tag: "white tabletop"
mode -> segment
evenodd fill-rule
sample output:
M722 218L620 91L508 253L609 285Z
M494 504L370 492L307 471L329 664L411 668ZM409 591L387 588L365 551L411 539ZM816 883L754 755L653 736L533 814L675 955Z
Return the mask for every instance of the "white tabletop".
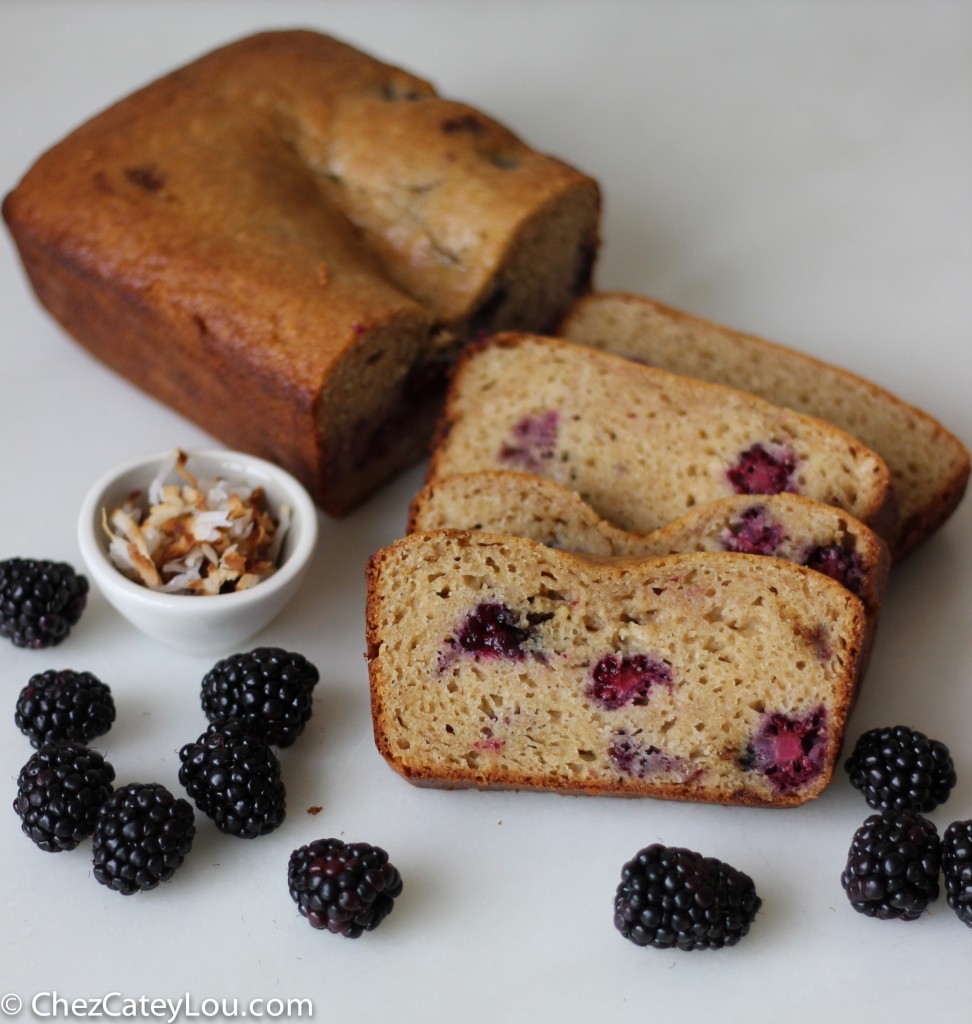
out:
M18 1020L71 1017L64 1001L104 998L115 1012L153 998L189 1001L189 1013L206 1014L222 999L254 1016L292 998L311 1000L317 1020L418 1022L662 1020L861 1021L968 1020L972 936L941 900L916 923L878 922L852 912L838 881L852 833L870 811L842 774L817 802L787 811L513 793L415 790L384 765L371 738L363 632L363 568L368 554L401 534L407 503L422 478L418 466L345 521L324 520L315 569L292 608L254 641L303 651L322 671L313 719L301 741L282 756L290 813L279 831L250 843L223 836L200 814L194 851L170 885L124 898L93 881L87 844L72 853L42 854L22 835L11 807L17 773L32 751L12 721L15 697L32 673L61 666L92 671L113 687L120 717L99 745L124 781L161 781L177 791L178 748L204 730L198 683L214 659L172 653L137 634L95 592L80 624L65 644L42 653L0 642L5 711L1 716L0 989L24 1000ZM213 47L257 29L302 25L328 31L429 78L446 94L471 102L506 122L536 147L568 159L600 179L606 199L598 285L637 291L854 369L932 413L969 445L972 441L972 189L972 6L962 2L622 2L293 2L93 2L0 2L0 192L10 189L36 156L75 125L140 84ZM80 562L74 519L86 488L109 466L146 452L213 440L91 359L34 302L6 232L0 240L0 463L4 495L0 553ZM950 802L930 814L939 827L972 815L970 500L941 532L895 571L870 671L850 725L849 740L871 726L907 723L948 743L960 778ZM612 898L622 863L641 847L657 840L726 859L752 874L765 904L749 936L733 950L688 954L636 949L612 928ZM405 878L405 891L382 928L354 942L311 930L287 895L286 864L295 846L330 835L384 846Z

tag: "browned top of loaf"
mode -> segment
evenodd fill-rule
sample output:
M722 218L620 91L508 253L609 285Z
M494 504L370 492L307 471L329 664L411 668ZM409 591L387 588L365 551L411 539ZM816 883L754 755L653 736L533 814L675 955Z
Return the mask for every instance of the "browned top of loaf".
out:
M970 455L961 442L932 417L864 378L786 347L677 310L641 295L603 291L578 300L559 328L564 337L677 372L747 390L770 401L830 421L861 440L884 459L892 475L899 504L899 523L892 540L892 554L898 560L927 538L950 516L964 494L970 471Z
M16 234L53 250L126 294L185 315L212 308L220 334L233 336L254 375L288 379L298 400L314 402L324 373L368 328L400 318L427 323L445 335L462 330L464 319L477 307L513 234L565 190L580 189L597 196L595 182L558 160L534 152L503 127L466 105L441 98L429 83L320 33L296 30L257 34L223 47L137 91L86 123L42 156L4 203L4 214Z
M793 458L796 464L788 486L804 496L845 509L883 536L894 526L894 495L887 467L879 457L854 438L830 424L774 405L738 390L636 364L621 357L557 339L509 332L468 350L456 370L434 444L427 478L430 483L456 473L498 469L524 469L548 477L580 494L599 514L626 530L644 533L670 522L697 505L735 492L727 473L753 445Z

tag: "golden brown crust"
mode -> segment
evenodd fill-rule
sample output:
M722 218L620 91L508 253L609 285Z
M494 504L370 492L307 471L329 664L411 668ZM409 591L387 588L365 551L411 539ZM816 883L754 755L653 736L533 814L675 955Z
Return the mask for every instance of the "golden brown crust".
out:
M954 511L965 493L970 473L970 456L963 444L933 417L858 375L782 345L681 311L653 299L628 292L597 292L581 298L568 312L557 333L571 340L645 361L675 371L749 390L770 401L836 424L878 453L888 464L898 498L900 516L891 541L893 559L898 562L940 528Z
M100 359L228 443L273 458L300 476L327 510L341 513L425 449L430 401L415 376L444 349L476 330L534 322L549 328L589 281L598 241L599 191L594 180L556 159L535 152L505 129L470 107L444 99L426 82L317 32L262 32L215 51L141 89L87 122L39 158L2 207L36 293L61 324Z

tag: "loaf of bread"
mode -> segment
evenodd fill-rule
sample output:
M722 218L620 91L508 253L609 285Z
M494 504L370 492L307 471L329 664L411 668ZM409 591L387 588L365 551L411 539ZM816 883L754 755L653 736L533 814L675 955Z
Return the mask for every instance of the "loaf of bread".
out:
M732 494L796 493L843 509L884 537L894 527L894 495L889 473L880 457L836 427L737 390L637 364L618 356L562 340L534 335L508 333L470 347L457 365L437 432L426 478L432 484L456 473L509 468L545 476L580 494L601 516L623 529L643 534L671 522L700 504Z
M367 573L367 654L376 745L391 766L412 782L440 786L512 787L775 806L795 805L819 794L831 779L857 683L865 616L860 601L829 577L783 560L731 553L694 553L651 559L604 560L551 549L526 538L447 530L412 534L373 555Z
M732 495L701 504L667 525L643 535L616 528L596 512L578 494L543 476L509 471L483 471L451 475L425 486L410 503L407 533L448 529L471 530L525 537L554 548L601 557L648 557L700 551L760 554L783 559L821 571L841 583L862 600L870 622L875 624L886 588L889 570L888 547L875 532L841 509L789 493L759 496Z
M549 330L589 283L598 242L599 190L594 180L557 159L537 153L502 126L466 104L442 99L429 83L324 35L304 30L256 34L217 50L141 89L89 121L41 156L3 203L3 213L39 299L67 331L104 362L223 441L273 460L294 472L329 513L344 514L398 469L424 454L441 394L444 360L465 339L502 328Z
M566 338L679 373L746 390L776 404L827 420L852 434L886 460L899 501L899 521L891 540L892 556L896 562L925 540L948 519L965 493L971 460L963 444L936 420L865 379L788 348L681 312L640 295L602 292L578 300L558 330Z

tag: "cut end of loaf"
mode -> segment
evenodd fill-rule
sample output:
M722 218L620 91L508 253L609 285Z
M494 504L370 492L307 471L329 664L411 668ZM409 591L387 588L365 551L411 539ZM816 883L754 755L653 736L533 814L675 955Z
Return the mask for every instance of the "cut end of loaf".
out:
M506 333L467 351L453 377L433 447L427 479L431 483L461 472L506 470L541 475L576 492L605 519L627 531L647 533L704 503L733 494L795 493L845 510L883 536L897 518L891 478L883 459L841 429L729 387L681 376L563 340L535 335Z
M818 795L831 779L860 668L864 615L858 599L819 573L756 556L702 553L647 560L596 560L554 551L526 539L452 530L412 535L373 556L368 572L368 656L376 745L392 767L413 782L433 785L532 789L774 806L796 805Z

